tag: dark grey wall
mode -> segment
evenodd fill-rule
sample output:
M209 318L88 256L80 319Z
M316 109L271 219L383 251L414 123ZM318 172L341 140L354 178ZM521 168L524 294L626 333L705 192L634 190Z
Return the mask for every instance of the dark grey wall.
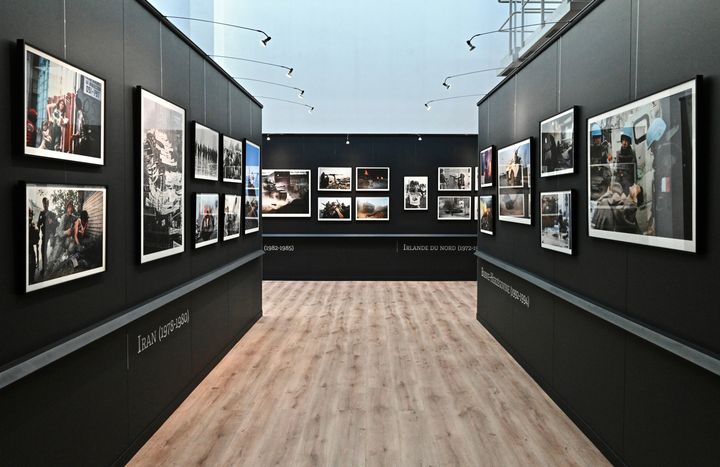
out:
M494 144L499 148L530 136L538 138L538 122L574 105L579 107L576 174L532 180L536 201L540 191L572 189L575 194L575 254L569 257L539 247L539 202L533 204L535 222L529 226L498 222L495 237L479 236L478 249L712 355L720 355L720 317L711 294L717 283L715 266L720 263L720 247L713 239L720 230L720 219L716 215L720 186L707 182L720 177L720 165L713 162L707 150L720 144L720 124L714 114L720 103L715 87L720 67L720 56L715 52L720 11L715 0L694 0L680 4L672 0L605 0L479 105L479 148ZM627 333L482 261L478 265L525 287L535 300L530 310L500 296L497 288L480 279L478 316L613 459L633 465L718 465L720 449L714 439L720 431L720 378ZM704 75L699 135L698 225L699 251L697 255L587 237L586 118L689 79L698 74ZM482 189L490 195L496 189Z

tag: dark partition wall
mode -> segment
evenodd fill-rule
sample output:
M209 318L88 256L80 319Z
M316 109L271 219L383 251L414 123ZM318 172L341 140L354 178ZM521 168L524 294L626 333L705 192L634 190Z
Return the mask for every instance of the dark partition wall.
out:
M670 0L604 0L479 104L479 146L505 146L530 136L538 138L538 122L573 106L577 106L576 173L548 178L533 177L533 225L529 226L498 222L496 236L478 236L478 317L613 460L633 465L718 465L720 452L715 439L720 431L720 361L720 314L712 298L720 252L714 238L720 231L720 222L715 214L720 190L712 181L720 172L720 166L709 155L719 142L720 127L714 113L720 104L715 88L720 66L718 55L709 52L716 41L713 25L720 21L720 10L712 0L677 3ZM704 76L699 102L697 204L698 252L694 254L588 237L586 119L699 75ZM574 190L575 254L561 254L540 248L539 191ZM530 297L529 307L507 294L493 277ZM481 189L481 194L496 194L496 188Z
M4 252L0 270L0 390L0 450L3 464L101 465L123 460L132 453L261 314L262 242L260 233L193 250L194 220L193 192L241 194L242 185L193 180L190 122L194 120L231 137L261 142L261 105L234 82L143 0L71 1L30 0L23 2L4 2L0 8L0 100L5 103L0 112L0 191L7 203L6 225L0 232ZM23 95L16 41L20 39L105 80L105 165L97 166L26 157L19 142L25 126L17 100ZM23 290L25 251L24 227L27 220L20 181L107 186L106 272L25 294ZM141 86L186 110L185 201L185 252L140 265L140 156L136 130L136 87Z

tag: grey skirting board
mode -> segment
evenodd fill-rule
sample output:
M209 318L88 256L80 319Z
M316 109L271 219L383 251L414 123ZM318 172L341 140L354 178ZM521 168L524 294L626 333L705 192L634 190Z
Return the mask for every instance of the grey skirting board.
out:
M392 233L388 234L331 234L309 233L276 233L272 234L263 234L263 238L476 238L478 234L399 234Z

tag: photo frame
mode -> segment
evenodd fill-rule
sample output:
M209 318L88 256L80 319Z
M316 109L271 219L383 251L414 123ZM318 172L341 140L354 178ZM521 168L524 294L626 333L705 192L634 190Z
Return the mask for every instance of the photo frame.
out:
M366 167L362 166L355 169L356 177L356 191L390 191L390 167Z
M404 211L424 211L428 210L429 198L428 192L429 190L428 176L404 176Z
M576 114L577 107L574 106L539 123L539 165L541 177L548 177L574 173L575 169Z
M437 196L437 220L444 221L468 221L472 220L472 200L471 196Z
M219 239L219 217L220 205L218 193L195 193L194 226L194 245L195 249L218 243Z
M311 217L311 170L307 169L262 169L262 191L262 216L267 217Z
M245 138L244 143L244 191L243 230L246 235L259 232L260 228L261 206L260 190L261 176L261 151L259 146Z
M495 215L494 196L490 195L482 195L478 197L479 205L477 209L479 213L479 229L481 233L488 235L494 235L495 227Z
M358 196L355 200L355 219L358 221L389 221L390 217L390 197L372 197Z
M239 238L242 226L242 211L243 207L241 195L231 194L223 194L223 216L222 221L223 231L222 240L225 241L237 238Z
M529 138L497 150L498 215L500 221L510 222L530 225L532 221L531 201L532 169L533 156L532 149L533 138Z
M352 167L318 167L317 171L318 175L317 185L318 187L318 191L326 191L347 192L352 191Z
M317 217L318 221L345 222L352 221L352 197L318 197L317 209L318 213Z
M472 176L473 172L472 167L438 167L438 191L472 191Z
M226 135L222 135L222 145L223 161L222 165L223 175L223 182L239 184L243 182L243 142L241 141Z
M194 178L200 180L219 181L219 173L220 135L218 132L194 120L192 127L193 129L193 156Z
M480 151L480 166L479 187L484 188L493 187L493 162L495 157L496 149L495 145L492 145Z
M571 255L573 252L573 220L572 201L573 195L572 191L558 191L554 192L542 192L540 195L540 233L541 247L547 249Z

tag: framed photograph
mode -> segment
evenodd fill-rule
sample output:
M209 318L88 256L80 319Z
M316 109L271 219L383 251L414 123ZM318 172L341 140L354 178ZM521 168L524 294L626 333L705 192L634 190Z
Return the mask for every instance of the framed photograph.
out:
M438 191L472 191L472 167L438 167Z
M479 218L479 198L480 197L476 196L474 198L474 211L473 220L478 220Z
M243 179L242 175L243 161L243 142L228 136L223 135L222 139L223 145L223 182L234 183L242 183Z
M195 248L200 248L218 242L218 213L220 208L219 203L219 195L216 193L195 193L195 233L194 237L195 241Z
M223 235L222 237L223 241L238 238L240 235L242 212L242 198L240 195L230 194L224 194L223 197Z
M495 146L490 146L480 152L480 187L484 188L493 186L493 163L495 151Z
M194 146L193 150L194 158L194 179L217 181L219 176L218 174L219 162L218 155L220 151L220 140L219 133L197 122L193 122Z
M390 197L356 197L355 203L356 209L356 221L389 221L390 217Z
M318 167L318 191L352 191L352 167Z
M572 254L572 191L561 191L559 192L543 192L540 194L541 220L541 247L567 254Z
M540 123L540 177L546 177L574 173L574 152L575 130L575 106Z
M389 191L390 187L390 169L387 167L356 167L356 191Z
M245 139L244 144L245 167L244 174L245 180L244 187L245 195L244 200L245 206L243 220L244 218L244 233L249 234L254 233L259 231L260 215L260 205L259 190L261 163L261 155L259 146Z
M404 176L404 210L408 211L421 210L428 210L428 176Z
M262 169L262 213L264 217L311 217L310 183L311 171L304 169Z
M498 190L499 218L502 221L518 223L529 225L532 220L530 205L531 201L532 149L532 137L498 150L498 168L497 172Z
M318 221L352 221L352 197L346 197L338 198L336 197L318 197Z
M696 253L696 174L698 90L701 84L701 76L689 81L588 119L588 208L589 236L594 237Z
M106 188L85 186L37 184L27 183L25 187L25 200L28 219L25 231L26 245L25 278L25 292L30 292L106 271L106 223L107 211Z
M471 196L461 196L457 197L451 196L438 196L437 201L438 208L437 217L438 220L472 220L472 213Z
M141 170L140 195L141 202L140 257L142 263L184 252L184 216L185 208L184 199L185 181L184 177L185 149L185 110L139 87L140 104L139 131L139 150L142 159Z
M24 151L26 155L98 165L104 165L104 149L105 81L66 62L31 46L20 39L17 50L22 51L23 89L23 118L27 124L18 126L23 128Z
M494 235L495 222L494 205L494 200L492 195L479 196L479 205L478 210L480 218L479 223L480 232L489 235Z

